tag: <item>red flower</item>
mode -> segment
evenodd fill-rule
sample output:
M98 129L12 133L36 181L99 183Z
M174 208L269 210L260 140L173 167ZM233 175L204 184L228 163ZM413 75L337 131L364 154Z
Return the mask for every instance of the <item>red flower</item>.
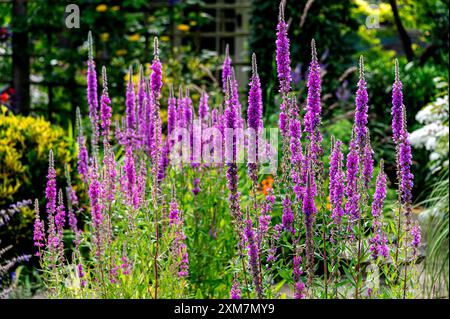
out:
M7 92L5 92L1 94L0 97L0 102L4 103L8 102L9 98L9 96Z

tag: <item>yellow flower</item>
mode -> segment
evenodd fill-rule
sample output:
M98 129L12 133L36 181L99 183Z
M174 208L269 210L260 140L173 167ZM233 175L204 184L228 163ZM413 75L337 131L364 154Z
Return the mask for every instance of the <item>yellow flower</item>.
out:
M134 42L139 41L140 37L140 35L138 34L132 34L134 35L130 35L128 38L129 41Z
M116 51L116 55L121 56L125 55L127 52L128 51L124 49L120 49Z
M105 42L109 41L109 33L101 33L100 36L100 41Z
M189 25L190 23L190 26L196 26L197 25L197 21L190 21Z
M103 12L107 11L107 7L108 8L106 4L101 4L97 6L96 9L97 12Z
M162 36L158 39L160 39L160 41L164 42L168 42L170 39L170 37L168 36Z
M110 8L112 9L110 10L115 11L119 11L120 10L120 6L117 5Z
M177 27L179 31L189 31L190 27L189 25L183 24L179 24L181 25L177 25L179 26Z

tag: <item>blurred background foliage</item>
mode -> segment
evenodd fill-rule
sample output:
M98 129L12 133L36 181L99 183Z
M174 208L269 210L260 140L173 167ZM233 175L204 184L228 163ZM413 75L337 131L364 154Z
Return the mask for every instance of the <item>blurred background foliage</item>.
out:
M219 105L222 101L220 72L225 45L229 43L234 65L238 68L241 102L245 109L248 76L251 52L256 52L264 92L265 126L277 126L279 99L275 69L275 39L279 0L79 0L80 29L68 29L65 25L66 7L71 1L49 0L2 0L0 6L0 104L4 105L0 117L0 209L23 199L42 198L44 193L48 149L53 148L59 163L73 164L75 110L78 105L83 114L87 114L85 80L87 53L86 39L89 30L93 31L97 67L107 66L114 115L123 114L127 70L131 64L137 80L139 63L143 65L146 76L150 71L154 35L160 39L160 55L164 68L163 102L167 99L169 85L188 87L197 106L200 89L206 89L211 97L211 105ZM419 131L431 123L417 118L420 111L432 105L441 114L439 132L447 131L431 142L422 134L422 142L414 144L415 197L420 209L438 205L431 200L448 176L448 115L448 57L449 41L448 0L394 0L372 1L287 0L285 9L291 43L292 75L299 102L304 105L306 97L305 82L310 56L310 39L316 40L323 72L323 129L326 144L332 135L347 143L350 137L358 72L356 68L359 56L364 54L370 109L369 124L376 156L385 159L387 173L393 179L395 175L394 147L390 138L390 121L391 91L394 78L394 57L399 59L410 132ZM30 212L15 215L8 229L15 231L0 235L14 241L18 250L27 253L33 250L29 238L31 217ZM17 67L25 76L22 85L29 90L29 100L21 98L24 87L17 87ZM29 62L29 66L13 62L22 58ZM442 159L436 167L435 153L439 153ZM24 40L18 44L13 41L15 37ZM448 200L444 211L448 220ZM166 106L162 104L163 119Z

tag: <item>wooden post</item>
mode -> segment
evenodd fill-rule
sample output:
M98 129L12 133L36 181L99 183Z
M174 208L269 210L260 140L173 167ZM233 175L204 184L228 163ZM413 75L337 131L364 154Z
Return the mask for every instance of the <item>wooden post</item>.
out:
M15 91L13 98L12 105L13 111L16 113L28 114L30 110L30 89L29 85L30 63L28 47L27 18L27 0L14 0L12 8L12 24L13 28L12 43L13 81L13 87Z

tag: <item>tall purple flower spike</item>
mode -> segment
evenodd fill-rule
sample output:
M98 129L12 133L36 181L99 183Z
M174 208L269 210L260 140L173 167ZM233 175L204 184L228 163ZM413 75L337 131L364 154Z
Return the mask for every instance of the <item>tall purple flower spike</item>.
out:
M374 236L370 240L371 244L370 248L371 254L371 258L375 260L380 256L388 258L389 249L387 245L387 239L383 232L382 223L382 218L383 204L386 197L386 186L387 178L384 172L384 165L383 160L380 163L380 170L376 182L376 187L375 192L373 196L372 209L372 215L373 219L372 226Z
M222 71L222 89L224 93L225 94L226 94L227 80L231 75L231 60L229 52L229 46L227 43L225 51L225 57L223 62Z
M133 73L131 65L129 69L127 88L126 91L126 117L127 131L128 135L130 135L134 134L134 132L136 124L136 120L135 116L136 112L135 107L135 94L133 80Z
M156 36L154 39L154 58L152 63L151 84L151 89L153 93L155 99L159 99L161 93L162 83L162 66L159 60L159 53L158 40Z
M321 102L320 98L321 90L321 82L320 67L318 62L316 48L314 38L311 42L312 58L309 69L309 73L307 85L308 89L306 112L304 123L305 129L309 136L313 136L320 124L321 120L320 118L321 114Z
M168 103L167 127L168 131L168 137L174 131L177 125L177 112L176 107L177 99L174 97L173 86L172 84L170 87Z
M94 59L93 44L92 33L93 32L89 31L88 36L88 51L87 74L87 100L89 108L89 116L91 121L93 133L92 140L92 145L97 145L98 139L98 121L99 117L98 112L98 106L97 83L97 78Z
M345 211L348 216L353 220L357 220L360 216L359 207L359 201L360 195L358 191L358 174L360 158L357 149L356 141L354 135L350 142L349 152L347 156L347 161L346 165L347 169L346 188L346 194L347 200L345 206Z
M277 28L276 47L276 51L277 73L280 86L280 93L286 94L290 91L291 81L290 53L289 50L289 41L287 33L288 26L285 21L284 16L284 6L282 1L279 7L279 16Z
M199 112L198 112L200 120L203 121L207 119L208 118L209 110L208 101L209 97L207 93L204 91L203 90L200 97L199 106Z
M403 130L403 117L404 107L403 103L402 82L400 81L398 60L396 58L395 63L395 81L392 88L392 108L391 112L392 116L392 123L393 139L396 144L399 142L400 136Z
M330 203L331 203L332 218L335 225L339 225L344 214L344 210L342 206L344 197L344 190L345 186L344 184L343 161L343 156L341 148L342 142L338 139L334 144L332 150L330 162L330 168L329 173L330 177L329 188Z
M102 135L106 137L108 140L110 130L112 111L111 105L111 101L108 94L108 87L106 69L103 65L102 70L103 90L100 101L101 124L102 131Z
M355 118L355 124L356 142L361 152L368 132L367 126L368 122L368 97L364 75L364 63L363 56L360 57L359 66L360 70L359 77L358 88L356 94L355 105L356 103Z
M254 148L251 149L255 152L254 154L256 162L248 164L248 168L250 177L255 185L258 183L258 163L259 161L258 156L260 144L259 137L259 132L263 129L262 114L263 110L261 86L257 68L256 56L253 52L252 59L252 75L251 79L248 100L247 121L247 125L255 134L254 144Z

